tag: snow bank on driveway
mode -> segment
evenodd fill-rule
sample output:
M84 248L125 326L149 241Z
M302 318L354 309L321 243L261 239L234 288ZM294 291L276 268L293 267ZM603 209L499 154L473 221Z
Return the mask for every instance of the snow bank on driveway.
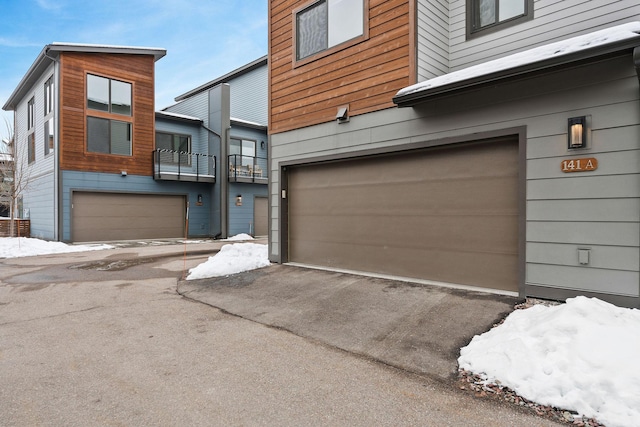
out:
M60 242L45 241L39 239L22 237L16 238L0 238L0 258L10 258L52 254L89 251L108 249L112 249L113 246L103 244L89 245L70 245Z
M270 265L268 258L268 246L263 244L246 243L224 245L217 254L211 257L205 262L191 269L189 274L186 279L191 280L230 275L263 267Z

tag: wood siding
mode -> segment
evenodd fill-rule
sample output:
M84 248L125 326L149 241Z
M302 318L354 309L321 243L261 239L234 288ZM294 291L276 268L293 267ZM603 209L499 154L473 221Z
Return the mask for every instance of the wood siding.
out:
M413 44L411 40L412 5L409 0L369 0L368 39L297 67L293 62L293 10L301 5L300 1L288 0L270 1L269 77L270 101L269 127L271 134L335 120L338 107L349 103L349 116L395 107L391 100L399 89L413 83L415 72L411 69Z
M60 56L61 72L60 95L60 139L61 143L60 166L61 170L69 170L114 173L125 171L132 175L152 175L152 151L154 147L154 56L115 54L94 54L66 52ZM131 156L114 155L86 152L86 73L91 73L132 83L132 118L133 131Z

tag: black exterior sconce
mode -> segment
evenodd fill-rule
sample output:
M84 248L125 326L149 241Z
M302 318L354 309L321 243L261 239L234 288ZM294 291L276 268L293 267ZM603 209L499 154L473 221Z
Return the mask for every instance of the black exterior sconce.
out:
M587 144L587 120L586 116L568 118L568 149L572 149L585 148Z

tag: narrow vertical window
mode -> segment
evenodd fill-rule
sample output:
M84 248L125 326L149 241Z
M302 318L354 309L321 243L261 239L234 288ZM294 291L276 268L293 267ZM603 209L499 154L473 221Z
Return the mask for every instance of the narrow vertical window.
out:
M27 146L28 164L35 162L35 104L34 106L35 101L33 97L27 102Z
M44 152L45 156L53 152L55 143L54 132L54 100L55 92L53 76L52 76L44 83L44 130L43 134L44 138Z

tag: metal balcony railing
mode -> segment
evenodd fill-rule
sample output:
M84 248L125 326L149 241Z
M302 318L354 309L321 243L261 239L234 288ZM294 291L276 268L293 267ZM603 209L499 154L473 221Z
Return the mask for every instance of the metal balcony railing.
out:
M228 155L229 175L229 182L243 182L267 184L268 182L267 167L267 159L265 158L239 155Z
M157 149L153 151L154 167L154 179L161 180L215 183L215 169L216 161L215 156L211 155L164 149Z

